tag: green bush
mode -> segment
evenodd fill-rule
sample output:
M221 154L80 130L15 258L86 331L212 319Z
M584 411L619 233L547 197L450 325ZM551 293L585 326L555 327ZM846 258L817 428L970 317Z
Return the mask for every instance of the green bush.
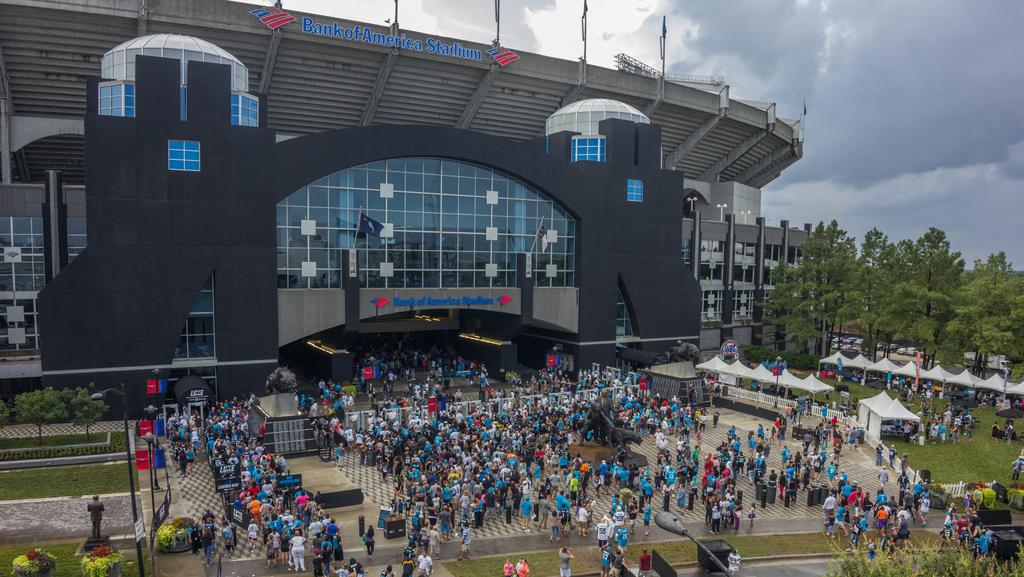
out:
M790 369L809 370L815 370L818 365L818 359L816 356L804 353L783 352L768 347L753 345L748 345L741 348L741 356L752 362L760 363L764 361L772 362L778 357L782 358Z
M122 432L112 432L110 436L110 444L83 447L63 448L29 448L22 450L12 450L0 452L0 462L23 460L44 459L61 457L95 455L115 453L123 453L125 449L125 440Z
M987 509L991 509L995 507L996 494L995 490L990 488L986 488L981 490L982 496L982 506Z

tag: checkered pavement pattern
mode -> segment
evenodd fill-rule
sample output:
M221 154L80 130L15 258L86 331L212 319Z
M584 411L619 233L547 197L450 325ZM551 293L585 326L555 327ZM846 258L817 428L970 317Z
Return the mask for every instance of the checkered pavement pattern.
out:
M173 500L180 513L176 514L198 519L202 518L206 511L211 511L216 515L218 526L222 523L224 515L223 500L215 490L213 475L203 455L197 455L197 459L191 474L181 477L176 466L171 472ZM230 557L224 556L225 560L248 560L263 559L262 548L258 548L250 554L247 544L248 540L245 534L245 528L235 526L238 543L234 555ZM217 546L217 555L226 554L226 550L218 531Z
M394 481L382 483L379 471L376 467L360 465L358 454L350 450L344 457L340 472L364 491L365 497L379 505L390 503L395 491ZM818 518L821 514L819 506L810 507L806 506L806 493L800 492L791 507L785 507L781 498L761 511L759 504L758 518L780 520ZM505 538L523 534L521 517L514 511L512 524L505 524L504 511L488 511L482 528L474 530L474 539ZM851 480L872 491L878 487L877 469L841 459L841 468L846 471ZM701 450L706 451L718 446L726 439L730 424L721 420L716 428L708 427L702 435ZM673 495L669 508L684 522L697 523L702 522L705 514L703 505L697 504L693 511L678 507ZM633 451L644 454L653 465L657 460L657 451L652 437L646 437L641 444L632 446ZM598 519L611 509L611 493L606 491L597 500L593 515ZM771 450L767 469L781 470L781 445L777 441ZM755 487L743 476L736 487L744 493L744 503L754 497ZM793 454L803 446L787 439L786 443ZM661 502L656 499L654 506L656 512L661 510ZM669 435L673 452L677 438ZM696 442L695 435L690 435L691 444ZM535 522L532 531L539 531Z

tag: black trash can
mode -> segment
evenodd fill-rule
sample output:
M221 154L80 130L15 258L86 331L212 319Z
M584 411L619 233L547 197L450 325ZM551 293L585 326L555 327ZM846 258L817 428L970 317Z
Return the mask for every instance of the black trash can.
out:
M766 487L766 492L767 500L768 504L774 504L776 501L776 495L778 488L777 481L770 481Z
M692 488L689 493L689 496L687 502L687 509L691 511L693 510L697 495L697 488Z
M737 490L736 499L736 505L738 511L742 508L743 496L743 492L742 488Z
M361 538L365 532L365 518L363 515L359 515L358 520L358 534Z
M765 498L765 486L763 482L758 482L755 487L755 500L759 501L764 502Z
M807 497L806 502L807 506L812 507L817 504L817 488L813 486L809 486L807 492Z
M506 524L511 524L512 522L512 508L509 506L505 506L505 518Z
M724 566L728 567L728 560L729 556L734 550L730 544L723 540L701 540L702 547L698 547L698 562L701 568L706 572L722 572L721 567L711 557L717 558Z
M670 510L670 495L669 493L665 493L664 495L663 493L663 511L667 511L666 512Z
M375 467L377 463L377 453L373 450L368 450L366 457L366 465L368 466Z

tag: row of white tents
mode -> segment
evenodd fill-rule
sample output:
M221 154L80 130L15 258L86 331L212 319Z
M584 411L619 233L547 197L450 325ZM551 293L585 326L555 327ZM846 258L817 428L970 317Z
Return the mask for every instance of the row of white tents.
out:
M764 366L759 364L751 368L738 361L731 363L727 362L716 356L706 362L696 365L696 368L704 371L744 378L764 383L777 383L781 386L806 391L812 394L835 390L832 386L821 382L813 373L802 379L785 369L777 376Z
M872 362L861 354L853 358L846 357L837 352L820 360L819 365L829 365L838 366L841 361L843 368L853 368L862 370L868 373L890 374L897 376L927 380L977 389L984 389L996 391L1001 393L1005 390L1007 394L1024 395L1024 383L1004 383L1003 377L998 374L994 374L986 379L979 379L966 370L956 373L951 373L938 364L927 370L920 370L915 362L911 361L899 366L886 357L876 362Z
M920 422L920 417L907 409L898 400L890 398L884 391L875 396L860 401L858 407L858 422L864 429L869 440L875 442L881 438L881 426L883 421L907 421Z

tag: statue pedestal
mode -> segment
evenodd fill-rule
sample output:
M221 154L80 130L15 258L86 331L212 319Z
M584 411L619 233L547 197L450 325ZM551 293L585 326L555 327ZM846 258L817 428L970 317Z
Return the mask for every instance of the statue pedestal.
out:
M584 442L574 444L570 448L570 455L580 455L583 459L588 460L593 464L597 465L603 460L611 464L614 459L617 451L613 446Z
M81 549L81 554L90 554L94 548L101 546L110 546L110 541L109 536L102 536L98 539L94 539L90 538L86 540Z
M301 416L297 409L297 405L295 400L294 393L278 393L261 397L259 400L259 409L269 418L276 418L299 417Z

